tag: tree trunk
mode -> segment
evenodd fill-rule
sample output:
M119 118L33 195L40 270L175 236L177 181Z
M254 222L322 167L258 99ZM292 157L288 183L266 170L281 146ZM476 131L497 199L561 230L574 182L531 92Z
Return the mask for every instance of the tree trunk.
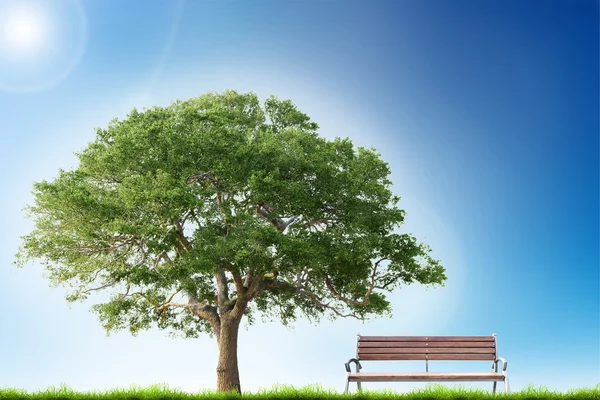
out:
M219 354L217 368L217 391L221 392L234 390L241 394L241 389L238 366L237 349L237 343L240 320L225 318L221 319L220 333L218 341Z

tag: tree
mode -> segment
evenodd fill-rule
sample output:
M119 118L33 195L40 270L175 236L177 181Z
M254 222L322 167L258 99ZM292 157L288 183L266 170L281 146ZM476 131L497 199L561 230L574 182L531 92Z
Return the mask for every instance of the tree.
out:
M405 212L395 206L400 199L390 191L389 167L373 149L358 148L357 152L349 139L325 140L317 135L318 126L290 101L269 97L262 108L255 94L225 93L211 93L163 107L132 111L124 120L113 119L106 129L97 129L95 141L78 154L79 166L71 171L60 170L55 180L34 183L34 205L27 207L35 227L23 240L15 262L20 268L35 258L44 264L51 283L73 287L66 297L69 302L85 300L92 291L112 290L110 301L92 306L107 333L128 327L132 334L155 325L187 338L206 333L216 338L218 346L217 385L218 391L241 390L237 359L238 328L244 315L251 325L256 312L287 325L301 313L313 323L323 317L352 317L363 320L372 315L391 314L391 306L384 294L405 283L443 284L446 279L442 265L430 256L431 249L410 235L391 232L404 221Z

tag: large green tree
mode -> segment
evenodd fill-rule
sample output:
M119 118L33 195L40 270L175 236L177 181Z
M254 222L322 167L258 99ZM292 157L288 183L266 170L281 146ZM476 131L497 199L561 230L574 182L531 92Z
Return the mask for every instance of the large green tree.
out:
M411 235L392 232L403 222L405 212L395 206L400 199L390 191L389 167L373 149L355 148L349 139L326 140L317 135L318 126L291 102L269 97L262 107L255 94L224 91L141 111L134 110L123 120L113 120L106 129L97 129L95 140L78 155L80 165L72 171L60 171L54 180L34 183L34 204L28 207L35 228L25 237L16 259L19 267L36 258L44 264L52 284L72 287L66 298L69 302L84 300L92 291L107 290L113 292L110 301L92 306L107 333L128 327L133 334L154 325L185 337L195 337L204 332L216 338L218 346L217 391L241 390L237 357L237 341L240 322L245 315L251 324L256 311L286 324L301 315L316 323L322 315L365 319L370 315L392 314L384 293L411 282L442 285L446 279L442 265L430 257L431 250Z

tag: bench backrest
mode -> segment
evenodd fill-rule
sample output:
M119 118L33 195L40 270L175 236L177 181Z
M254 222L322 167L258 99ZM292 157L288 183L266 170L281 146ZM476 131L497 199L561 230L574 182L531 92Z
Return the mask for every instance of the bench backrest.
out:
M357 344L357 359L362 360L494 360L496 356L496 339L495 334L491 336L362 336L358 335Z

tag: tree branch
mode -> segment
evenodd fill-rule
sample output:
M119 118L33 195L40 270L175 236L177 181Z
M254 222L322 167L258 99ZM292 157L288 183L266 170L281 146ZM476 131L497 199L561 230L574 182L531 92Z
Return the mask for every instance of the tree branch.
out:
M302 215L296 215L292 217L286 222L282 232L286 229L291 226L302 218Z
M231 268L227 266L224 266L224 269L231 273L233 278L238 296L239 297L245 295L246 291L246 287L244 287L244 283L242 281L240 274L235 271Z
M214 184L216 184L216 180L214 175L212 173L208 172L203 172L205 173L201 173L194 175L188 176L185 183L189 184L194 183L198 181L208 181Z
M336 213L340 211L338 208L328 205L324 205L321 210L326 213Z
M246 276L247 285L248 289L247 294L248 292L248 299L250 300L258 295L261 291L260 286L263 281L261 281L262 277L263 276L255 276L249 272Z
M344 314L334 307L329 305L331 303L322 303L318 297L314 294L310 292L301 289L298 293L309 296L314 304L321 307L328 309L332 311L337 315L344 318L349 317L355 318L361 320L361 319L355 312L351 312L346 314Z
M256 208L256 212L271 223L271 224L277 228L279 232L284 232L287 227L297 221L302 215L296 215L286 222L285 222L280 218L275 218L269 219L270 215L273 211L273 208L268 205L264 203L260 203Z
M292 285L288 282L277 280L263 280L257 289L255 296L265 290L278 289L290 290L292 293L307 297L316 305L319 307L330 310L337 315L341 317L352 317L361 320L361 317L354 312L352 312L345 314L329 303L325 303L314 293L303 288L299 288L296 286Z
M306 288L307 285L310 277L310 274L311 270L309 269L304 268L297 274L296 279L294 283L294 286L299 289Z
M163 304L159 306L146 297L143 293L139 292L132 293L131 295L128 295L129 289L128 285L127 294L121 295L121 299L130 296L138 295L151 305L158 311L160 315L161 321L164 321L166 314L166 309L172 307L185 308L189 308L189 304L183 303L171 303L175 295L181 291L179 290L172 294L168 300Z
M87 282L87 283L91 283L95 281L97 277L100 272L106 270L106 267L101 267L103 268L98 269L95 273L93 278L88 281Z
M194 221L198 226L199 227L203 226L202 225L200 221L196 215L195 210L190 210L190 212L189 214ZM185 221L182 222L185 223Z
M154 263L154 267L153 268L155 269L160 266L157 264L163 259L164 259L168 262L170 262L172 261L168 255L167 251L163 251L157 258Z
M177 291L170 296L170 297L164 304L157 308L160 312L169 307L187 307L187 304L173 303L171 303L171 302L176 294L177 295L181 290L177 290Z
M386 273L380 277L380 281L384 284L380 285L373 286L377 289L388 290L387 287L397 282L397 280L402 276L398 273Z
M128 283L126 292L127 293L118 295L120 296L119 300L125 300L123 299L129 295L129 292L131 287L130 283L129 285Z
M357 306L365 306L368 302L368 298L367 301L358 301L350 299L347 298L343 296L336 291L331 284L327 275L325 275L324 280L327 287L334 297L339 300L347 304Z
M194 294L190 292L186 292L188 296L188 309L195 315L209 322L218 340L219 340L220 336L220 318L216 307L210 305L206 302L200 303L197 298Z
M176 229L177 235L182 246L188 251L190 251L192 247L191 246L191 245L185 236L183 227L179 220L176 224Z
M304 224L305 227L310 229L311 228L317 225L325 224L327 225L332 222L334 222L338 219L331 217L333 216L328 216L326 217L321 218L311 221L310 221ZM321 209L322 212L326 214L335 214L341 211L337 208L329 205L324 205Z
M374 265L373 267L373 271L371 275L371 282L369 287L364 297L363 303L368 303L370 294L371 294L375 286L375 280L376 272L378 267L381 262L382 261L388 259L385 257L383 257L377 261Z
M120 235L119 236L111 237L109 241L115 241L112 245L104 247L98 247L84 246L73 249L81 254L86 255L100 254L101 253L110 252L118 250L124 247L128 247L130 250L133 245L139 243L133 236L123 241L118 241L124 236Z
M119 282L115 281L114 282L103 285L99 287L93 288L88 289L83 291L83 293L88 293L92 291L100 290L109 287L111 287L118 283Z
M159 306L158 306L153 302L148 299L143 293L139 292L135 292L128 296L131 296L129 297L137 295L144 299L145 300L150 304L156 308L157 310Z
M316 225L327 224L333 220L326 218L321 218L323 219L319 219L305 223L304 226L307 228L311 228Z
M226 303L230 300L229 297L228 284L227 279L224 268L220 265L219 265L215 274L215 277L217 285L217 302L219 310L220 316L225 315L226 311Z
M244 278L244 286L249 289L250 288L253 277L249 269Z

